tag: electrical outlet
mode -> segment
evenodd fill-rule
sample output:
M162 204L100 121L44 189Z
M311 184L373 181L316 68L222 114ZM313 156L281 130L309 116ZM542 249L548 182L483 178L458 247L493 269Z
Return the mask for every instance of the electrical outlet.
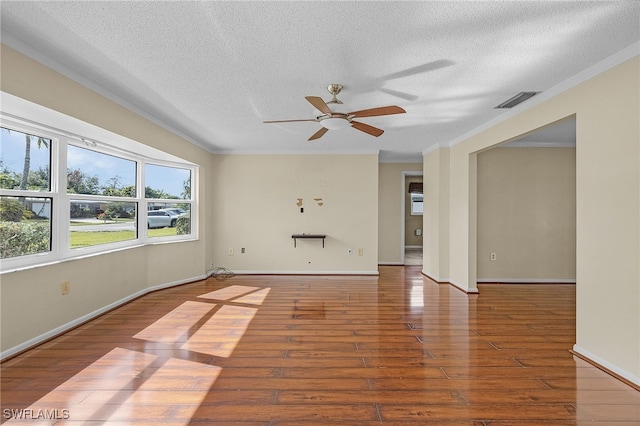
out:
M494 254L493 251L490 255L490 261L496 261L497 257L495 252Z
M61 294L64 295L68 295L70 292L70 281L64 281L61 285Z
M234 254L234 250L233 248L229 248L228 250L228 254L229 256L233 256Z
M358 256L363 256L363 248L358 248Z

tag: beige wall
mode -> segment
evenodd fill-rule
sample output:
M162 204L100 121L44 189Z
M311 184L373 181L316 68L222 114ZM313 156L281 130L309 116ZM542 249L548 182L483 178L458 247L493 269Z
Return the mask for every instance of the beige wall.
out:
M436 281L449 282L449 255L450 245L449 241L450 201L450 178L449 174L450 164L450 148L439 148L424 155L423 171L424 214L423 219L424 226L423 233L424 244L423 249L423 273Z
M575 115L577 135L576 160L576 223L577 339L575 350L640 385L640 220L640 78L640 60L637 56L513 117L464 140L450 148L450 225L448 229L441 224L440 235L450 232L450 282L466 290L476 290L476 193L476 153L499 143L511 140L557 121ZM427 158L437 155L432 152L425 157L425 180ZM435 260L425 259L426 264Z
M576 189L575 180L575 148L505 148L492 149L478 154L477 173L477 272L479 282L575 282L575 225L576 221L575 202ZM491 252L496 254L495 261L490 259Z
M75 321L100 309L156 286L182 282L203 276L206 270L209 250L203 237L207 231L207 221L203 219L200 223L200 240L194 241L141 247L14 272L2 274L0 284L0 307L2 315L0 349L3 353ZM210 154L139 116L51 70L2 45L1 90L156 148L200 165L198 210L200 217L205 217L209 201L207 184L211 179ZM60 295L60 284L66 280L71 280L71 294L64 296Z
M213 230L209 236L213 241L213 261L215 266L222 266L235 272L286 273L358 273L377 274L378 254L378 155L215 155L216 184L211 193L214 199L214 208L207 217ZM324 249L320 240L298 240L296 249L291 235L298 233L327 234ZM302 206L297 205L298 199L302 199ZM233 256L227 253L233 247Z
M402 242L403 223L402 208L403 198L406 191L402 186L404 172L419 173L422 169L422 163L380 163L379 168L379 221L378 228L379 240L378 255L380 264L391 265L402 264L404 248Z

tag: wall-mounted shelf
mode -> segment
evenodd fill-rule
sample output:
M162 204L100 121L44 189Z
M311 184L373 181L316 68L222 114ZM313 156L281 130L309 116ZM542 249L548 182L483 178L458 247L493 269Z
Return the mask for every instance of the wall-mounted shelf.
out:
M322 246L324 249L324 243L326 236L327 235L321 234L294 234L291 236L294 241L294 248L297 247L297 239L322 239Z

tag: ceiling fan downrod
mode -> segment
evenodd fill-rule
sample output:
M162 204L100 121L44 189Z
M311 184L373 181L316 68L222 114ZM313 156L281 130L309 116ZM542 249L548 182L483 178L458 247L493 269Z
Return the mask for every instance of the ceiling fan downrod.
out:
M331 84L327 86L328 93L329 92L332 96L332 100L326 103L330 104L328 103L342 104L342 101L338 100L337 96L341 91L343 87L341 84Z

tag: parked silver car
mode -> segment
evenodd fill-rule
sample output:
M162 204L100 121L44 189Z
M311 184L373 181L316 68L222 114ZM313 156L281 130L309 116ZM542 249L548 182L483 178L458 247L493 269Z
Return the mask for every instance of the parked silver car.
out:
M153 210L147 211L147 223L149 229L154 228L175 227L178 219L180 215L170 209L162 209L158 210Z

